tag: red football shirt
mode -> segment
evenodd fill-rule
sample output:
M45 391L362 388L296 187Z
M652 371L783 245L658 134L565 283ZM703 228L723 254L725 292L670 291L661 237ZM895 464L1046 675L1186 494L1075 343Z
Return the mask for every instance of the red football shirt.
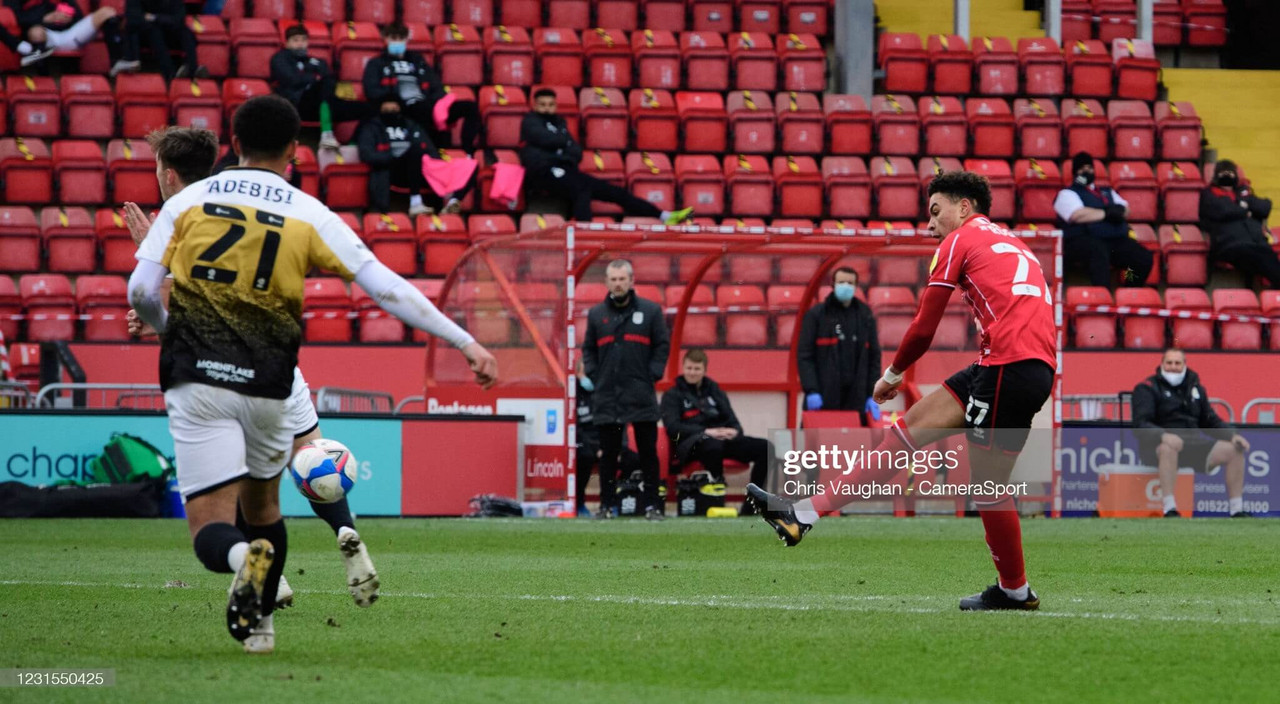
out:
M1025 242L983 216L975 215L946 237L940 245L930 273L928 286L960 287L982 329L981 349L978 364L983 366L1002 365L1028 359L1039 359L1056 368L1056 345L1057 333L1051 296L1040 264Z

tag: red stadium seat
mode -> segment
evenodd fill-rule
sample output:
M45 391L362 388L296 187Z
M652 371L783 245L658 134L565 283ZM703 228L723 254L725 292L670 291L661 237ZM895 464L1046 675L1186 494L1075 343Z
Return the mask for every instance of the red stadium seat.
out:
M1280 291L1274 290L1265 290L1261 295L1262 315L1275 318L1280 316ZM1280 322L1272 322L1269 327L1269 350L1273 351L1280 350Z
M838 218L865 218L872 216L871 197L871 180L865 163L861 157L845 157L829 156L822 159L822 171L830 216Z
M972 92L972 81L974 62L974 56L963 37L956 35L929 35L927 42L931 73L933 78L933 93L967 95Z
M0 205L0 272L26 272L40 270L41 252L40 229L34 213L30 208L15 206Z
M352 146L344 146L337 150L322 150L318 155L321 185L325 196L324 202L331 208L363 208L367 205L369 171L368 166L359 162L358 148Z
M231 124L235 112L241 104L254 97L271 94L270 88L266 81L258 79L244 78L230 78L223 82L222 91L222 99L224 115L227 123Z
M255 0L252 4L253 10L253 17L261 18L282 19L296 19L296 4L288 0Z
M118 139L109 142L106 155L109 181L111 185L110 201L114 203L133 202L143 206L160 204L162 200L156 176L156 160L149 145L145 140Z
M587 0L548 0L548 20L549 26L570 28L585 31L591 27L590 16L591 2Z
M814 94L790 92L785 94L779 94L775 109L780 136L780 150L786 153L818 155L823 153L824 145L824 117L820 103Z
M922 201L927 201L927 191L928 187L935 177L944 173L964 170L964 166L960 160L954 157L935 157L923 157L916 162L916 166L920 187L920 196Z
M686 28L686 18L687 4L686 0L641 0L639 4L643 6L644 27L656 30L661 29L676 32L683 32Z
M679 38L681 54L684 61L687 75L686 88L690 90L725 91L729 89L729 53L723 36L715 32L683 32Z
M634 132L636 149L646 151L664 151L673 152L677 150L679 137L679 117L674 100L668 90L632 89L628 98L631 122Z
M1157 182L1149 164L1142 162L1111 162L1109 166L1111 185L1129 204L1129 212L1127 219L1134 222L1155 222L1158 218L1157 206L1158 196Z
M771 216L774 212L774 192L775 184L768 162L761 155L725 155L723 162L723 167L731 205L730 211L736 215Z
M716 291L716 305L722 309L736 307L753 306L761 308L758 312L737 311L731 310L724 311L725 339L726 346L760 348L768 345L768 314L763 309L765 305L765 294L759 286L721 285Z
M826 54L818 37L811 34L792 34L778 35L776 39L776 50L783 77L782 89L790 91L824 91L827 85L826 68Z
M1186 160L1195 161L1199 159L1202 151L1202 124L1190 102L1172 102L1162 101L1155 104L1154 114L1158 138L1161 145L1160 158L1167 160Z
M973 39L972 46L978 82L977 91L979 95L1002 96L1017 95L1019 87L1019 70L1018 57L1007 37L981 37Z
M768 255L760 255L740 254L726 259L728 269L727 280L736 284L768 284L774 281L772 257Z
M913 257L882 257L874 260L875 274L874 280L877 286L902 286L917 287L921 281L921 261Z
M505 305L505 298L496 284L492 282L469 282L456 286L456 296L453 300L465 311L465 326L481 344L504 345L510 343L512 318Z
M299 173L300 181L300 190L316 198L320 197L319 173L318 162L315 154L309 146L299 144L296 150L294 160L290 166Z
M468 25L474 27L485 27L494 25L493 8L493 0L457 0L452 3L451 14L452 21L460 25Z
M948 96L921 97L918 107L918 113L924 134L924 153L933 156L964 156L968 151L968 123L963 106L957 98Z
M135 255L138 248L133 242L122 216L112 209L102 208L95 212L95 231L97 240L102 253L102 268L103 272L129 274L136 265Z
M666 29L646 29L632 34L632 52L635 58L639 86L652 89L667 89L674 90L681 87L681 51L674 34Z
M689 152L708 152L712 153L725 152L727 148L727 130L728 118L723 98L719 93L699 92L681 92L676 95L676 103L681 121L681 126L684 137L683 149Z
M830 3L825 0L783 0L783 13L785 17L785 26L789 32L809 32L821 37L828 36Z
M852 95L823 94L823 108L830 137L830 153L838 155L870 155L872 151L873 135L871 114L862 96Z
M110 84L103 75L64 75L61 80L60 89L62 106L67 116L67 135L73 137L106 139L114 136L115 126L115 104Z
M40 219L43 248L46 254L46 267L49 271L64 273L89 273L96 269L97 242L92 219L86 209L78 207L64 208L49 207L42 210Z
M717 345L718 335L717 316L712 313L687 313L680 343L686 347L712 347ZM695 290L689 303L690 307L705 307L714 305L715 299L711 287L705 284L699 284ZM665 295L666 308L679 307L687 286L680 284L667 287Z
M116 99L121 121L121 135L127 139L141 139L154 130L168 126L170 112L167 87L163 78L157 74L122 74L116 77Z
M779 207L778 214L787 217L820 217L824 211L824 180L814 159L808 156L788 156L775 156L772 163L774 180L777 186Z
M300 4L303 14L302 19L310 21L317 21L327 23L342 23L347 21L346 3L341 0L308 0Z
M364 240L378 259L393 271L404 276L411 276L417 273L417 236L413 225L406 214L397 212L390 214L367 213L364 217L363 226Z
M1113 75L1113 60L1104 43L1096 40L1070 42L1066 47L1067 69L1071 79L1071 94L1080 97L1109 97L1113 95L1112 83Z
M0 335L10 346L17 339L21 312L21 299L16 284L10 276L0 276Z
M904 286L878 286L867 289L867 302L876 316L881 347L885 349L897 349L916 312L916 301L911 289Z
M972 155L989 157L1010 158L1014 157L1015 125L1013 114L1007 102L999 98L969 98L964 106L973 138Z
M197 38L197 63L206 67L212 76L221 78L230 74L231 56L230 36L221 17L210 15L187 15L186 24Z
M758 32L742 32L729 35L728 42L729 53L735 76L734 87L739 90L758 90L773 91L778 89L778 56L770 35Z
M1207 282L1207 260L1209 244L1195 225L1162 225L1159 231L1159 240L1165 265L1165 283L1171 286L1204 286Z
M127 341L131 338L128 333L126 316L130 308L127 293L127 283L124 277L115 275L97 276L86 275L78 277L76 281L76 301L80 313L85 316L84 337L85 341Z
M27 319L26 340L33 342L48 341L69 341L75 337L76 305L70 281L63 274L26 274L19 279L19 286L22 303Z
M596 0L596 25L602 27L630 31L634 31L639 28L638 3L633 0Z
M103 157L102 150L98 143L90 140L60 140L54 142L52 155L54 176L60 187L60 201L64 204L97 204L106 201L106 163Z
M1261 349L1261 323L1252 322L1224 321L1219 324L1221 339L1221 348L1225 350L1237 350L1256 351ZM1258 315L1262 313L1258 298L1251 289L1218 289L1213 292L1212 301L1214 312L1220 314L1249 315Z
M714 156L680 154L675 159L675 171L680 193L680 200L682 207L692 207L697 215L721 215L724 211L725 189L725 179L719 163Z
M1019 202L1020 206L1019 219L1034 222L1053 222L1056 218L1053 203L1063 184L1062 175L1057 165L1050 161L1040 161L1036 159L1023 159L1016 162L1014 169L1014 178L1017 184Z
M498 148L514 148L520 145L520 128L522 119L530 110L524 91L519 88L497 85L481 87L477 101L485 127L488 146Z
M1132 0L1094 0L1093 11L1099 18L1098 39L1105 44L1109 45L1118 40L1131 39L1136 36L1136 16L1137 8Z
M1017 44L1017 53L1023 76L1024 93L1031 96L1059 97L1065 93L1065 83L1066 61L1056 41L1048 37L1020 38Z
M1186 42L1188 46L1222 46L1226 44L1227 22L1227 9L1222 0L1184 0L1183 4L1185 21L1187 25Z
M913 156L920 154L920 119L916 112L916 104L908 96L883 95L875 95L872 101L872 111L879 154Z
M566 223L565 218L557 214L526 213L521 218L519 225L519 232L537 232L561 226ZM555 262L559 264L559 268L551 267L551 278L558 274L563 274L563 256L555 257ZM534 278L549 278L547 275Z
M1014 104L1015 121L1019 135L1020 155L1029 158L1054 159L1062 156L1062 123L1056 106L1050 100L1024 99L1017 99Z
M1062 105L1063 119L1067 142L1066 155L1070 156L1082 151L1088 152L1097 159L1107 159L1110 155L1108 134L1109 125L1101 104L1096 100L1091 99L1064 100Z
M772 102L767 93L747 90L730 92L725 102L733 135L731 151L752 154L769 154L775 151L776 116Z
M53 198L52 165L47 147L41 140L18 138L0 139L0 180L4 183L3 198L0 202L41 204L50 202Z
M468 231L473 241L491 237L517 233L515 221L509 215L472 215L467 218Z
M306 279L304 294L304 341L309 342L347 342L351 341L352 321L348 316L352 310L351 297L346 285L339 277L316 277Z
M1175 317L1172 320L1171 331L1173 345L1182 349L1212 349L1214 345L1214 323L1209 320L1186 319ZM1165 294L1165 305L1175 313L1183 311L1194 313L1212 313L1212 306L1208 294L1201 288L1167 288Z
M1108 103L1107 110L1114 146L1113 159L1150 160L1155 157L1155 125L1149 108L1145 102L1138 100L1113 100Z
M398 319L382 310L374 299L357 284L353 283L351 289L352 305L358 316L359 322L358 340L362 343L399 343L404 341L406 326Z
M1093 36L1092 27L1092 19L1093 13L1090 0L1062 0L1062 18L1061 25L1062 29L1061 38L1065 46L1077 40L1088 40Z
M169 89L169 101L172 112L172 120L175 125L193 127L211 130L217 135L222 136L223 116L221 97L217 83L211 80L173 79Z
M775 326L774 346L779 347L789 348L798 313L798 307L805 290L804 286L770 285L767 290L767 304L773 314Z
M1125 349L1159 349L1165 346L1165 319L1159 317L1128 314L1121 317L1124 336L1123 345ZM1142 287L1118 288L1115 293L1117 306L1125 306L1137 309L1161 309L1163 305L1158 292L1152 288Z
M368 22L379 26L390 22L395 19L398 4L392 0L363 0L352 3L352 11L351 20L361 22ZM418 0L416 2L407 4L429 4ZM406 18L406 22L419 20Z
M1104 287L1082 286L1074 286L1066 288L1066 298L1067 312L1074 328L1073 346L1082 349L1110 349L1116 347L1116 315L1112 313L1074 313L1074 307L1078 305L1109 306L1114 304L1110 291Z
M597 28L591 31L584 31L582 39L584 56L587 64L588 85L613 88L629 88L632 83L632 52L626 32L615 29Z
M12 112L11 134L18 137L55 137L61 134L61 113L58 87L52 78L37 76L29 76L9 75L5 81L5 91L8 97L9 108Z
M878 206L878 218L915 218L921 210L921 203L917 173L910 159L903 157L876 157L871 160L870 169L872 184Z
M1155 231L1151 225L1143 223L1130 223L1129 230L1129 236L1151 252L1153 257L1153 267L1145 284L1149 286L1158 286L1162 280L1162 254L1159 241Z
M637 253L631 257L635 279L646 284L660 284L665 285L671 281L672 259L669 254Z
M447 276L458 260L470 245L470 237L466 228L466 224L460 215L455 214L435 215L418 215L416 228L422 255L424 273L428 276Z
M508 149L491 150L495 161L481 160L478 176L478 192L471 193L464 201L463 208L469 210L477 210L489 212L504 212L514 210L523 210L526 206L523 190L514 204L508 201L497 202L488 197L491 191L497 164L519 165L519 158L516 151ZM447 152L453 157L464 157L464 153L458 150L451 150ZM469 203L479 197L479 208L470 207Z
M445 7L448 3L444 0L413 0L409 2L398 3L403 5L403 21L412 24L433 27L444 23L445 15ZM526 26L535 26L535 22ZM512 21L507 24L517 24Z
M1111 43L1113 57L1116 65L1117 85L1115 93L1117 97L1148 101L1154 101L1157 96L1161 65L1154 52L1151 42L1125 38L1116 38Z
M385 44L376 25L368 22L349 22L332 26L332 43L335 59L334 70L339 80L361 82L367 60L385 51ZM406 14L405 21L411 21L408 16L408 7L416 3L406 3Z
M626 187L626 170L620 151L594 150L584 153L579 165L580 172L624 188ZM592 204L593 212L597 214L619 214L623 212L621 207L617 205L595 200Z
M486 61L489 67L489 81L496 85L520 86L527 87L533 84L535 77L534 49L528 32L520 26L511 25L486 28L484 35L484 48Z
M1163 162L1157 165L1157 180L1160 192L1161 212L1161 219L1167 222L1184 223L1198 222L1199 218L1199 209L1200 193L1205 184L1198 168L1194 162Z
M935 333L932 346L941 349L962 349L967 346L972 324L972 314L967 304L958 296L953 294Z
M1153 9L1153 26L1152 43L1158 47L1175 47L1183 44L1182 33L1182 10L1179 0L1154 0Z
M966 159L963 165L965 170L979 173L986 177L990 185L992 193L992 203L989 215L993 220L1007 222L1016 219L1016 183L1008 162L1000 160Z
M880 68L885 72L884 89L890 92L915 93L924 93L928 88L929 55L925 52L918 35L911 33L885 33L880 35L877 52Z
M629 112L623 93L616 88L608 88L594 87L581 89L579 97L580 122L583 135L582 144L589 149L618 150L627 150L630 135Z
M567 86L575 89L583 85L583 50L577 34L573 29L560 27L540 28L534 30L533 39L537 61L541 71L541 82L549 84Z
M256 18L231 18L229 25L229 34L231 38L231 50L235 57L235 76L243 78L256 78L265 79L270 77L270 59L282 46L276 23L266 16ZM352 80L349 76L339 76L343 80ZM278 19L285 15L277 15Z
M663 210L673 210L677 208L675 172L668 157L663 153L632 152L626 155L625 163L626 187L636 196L651 203ZM716 202L723 203L723 187Z
M772 34L777 34L781 26L780 9L782 4L776 0L735 0L736 9L739 17L738 29L751 32L762 32Z
M472 86L483 84L485 75L484 68L485 61L483 45L479 33L475 27L456 24L436 26L434 32L436 60L436 66L445 84L456 84ZM455 5L455 16L459 8Z

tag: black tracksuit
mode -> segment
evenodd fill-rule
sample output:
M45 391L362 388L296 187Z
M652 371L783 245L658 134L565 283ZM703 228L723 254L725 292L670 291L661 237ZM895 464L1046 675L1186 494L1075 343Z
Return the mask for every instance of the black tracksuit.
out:
M295 105L303 121L318 121L321 104L328 102L334 123L365 119L379 112L379 106L373 103L342 100L335 96L336 78L325 60L310 56L300 57L289 49L282 49L272 56L270 63L270 80L273 91Z
M1132 399L1132 424L1143 462L1156 465L1155 449L1161 442L1161 436L1167 432L1178 434L1184 439L1184 453L1199 444L1199 453L1207 456L1209 447L1217 440L1229 441L1235 433L1234 428L1219 417L1214 411L1208 394L1194 371L1187 369L1183 382L1176 387L1169 384L1157 368L1156 372L1134 388ZM1201 434L1209 436L1210 440L1205 440Z
M400 102L406 115L428 130L433 144L444 147L452 144L449 130L437 130L433 112L436 102L446 95L442 77L419 52L408 51L398 58L385 51L366 64L362 80L366 100L376 106L383 102L392 100ZM472 155L483 146L483 126L477 104L469 100L458 100L450 106L447 121L450 125L462 120L461 144L455 145Z
M169 51L174 44L183 51L183 63L188 67L188 77L193 77L197 66L197 44L195 35L185 24L186 10L182 0L127 0L125 10L125 27L126 37L123 56L127 60L138 60L141 42L145 39L152 53L153 59L166 79L171 81L175 72ZM150 20L144 19L147 14L155 16Z
M369 204L372 211L387 213L390 207L390 191L392 184L407 188L411 196L421 194L427 189L422 170L423 155L434 153L434 148L425 130L414 121L405 117L379 114L362 121L356 135L360 161L370 166L369 189Z
M669 350L669 334L662 310L656 303L640 298L632 290L620 306L609 297L589 310L582 354L585 375L593 381L593 420L600 434L602 454L600 465L602 500L613 502L613 483L626 424L633 426L641 467L644 472L647 508L658 506L657 422L660 416L653 385L664 376Z
M525 183L548 191L554 196L570 202L572 219L587 222L592 218L591 203L594 199L619 204L628 215L659 217L662 211L648 201L638 198L627 189L582 173L578 167L583 151L581 145L574 140L563 117L530 112L522 119L521 134L520 160L527 173Z
M1064 261L1069 268L1082 266L1087 270L1092 286L1110 287L1112 267L1125 270L1124 285L1144 286L1154 263L1154 255L1142 245L1128 236L1129 228L1125 221L1102 221L1091 223L1070 223L1059 220L1057 224L1064 232L1063 251ZM1094 189L1075 183L1067 189L1079 195L1084 207L1103 209L1115 203L1113 190L1109 188Z
M768 465L769 445L766 439L745 436L727 396L712 378L705 377L697 387L690 385L683 377L679 377L671 388L664 393L661 403L662 420L672 448L672 472L691 461L697 461L719 481L723 481L723 462L726 458L751 464L751 481L760 486L766 486ZM711 428L731 428L737 431L738 435L729 440L720 440L706 435L705 431Z
M1280 287L1280 260L1267 240L1264 224L1271 211L1271 200L1257 197L1249 186L1230 188L1215 186L1206 188L1201 192L1200 205L1201 228L1210 236L1211 248L1210 255L1213 260L1230 264L1247 275L1265 277L1272 287Z
M579 380L576 391L577 417L576 434L577 441L576 472L576 506L580 510L584 507L586 490L592 473L599 463L600 447L600 433L595 425L592 410L592 392L586 390ZM623 476L628 476L640 467L638 454L623 443L619 464Z
M862 421L866 424L865 410L866 402L881 374L881 354L875 318L867 305L855 298L847 308L831 292L824 301L807 311L803 319L797 351L798 374L805 394L820 393L823 399L822 410L850 410L865 413Z

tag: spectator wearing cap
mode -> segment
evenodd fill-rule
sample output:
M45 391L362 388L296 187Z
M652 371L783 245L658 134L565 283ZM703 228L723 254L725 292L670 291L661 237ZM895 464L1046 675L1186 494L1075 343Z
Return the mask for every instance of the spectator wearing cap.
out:
M1110 287L1113 268L1123 271L1123 285L1144 286L1154 263L1153 254L1129 235L1127 202L1110 188L1098 188L1095 183L1095 168L1092 156L1084 151L1074 155L1072 162L1073 181L1070 186L1061 190L1055 199L1054 208L1059 220L1057 225L1064 231L1064 256L1068 267L1083 266L1088 272L1091 286Z
M1215 261L1229 264L1247 275L1265 277L1273 288L1280 287L1280 259L1272 248L1265 222L1271 211L1271 201L1257 196L1249 185L1240 182L1238 166L1227 159L1216 163L1212 185L1202 190L1200 202L1201 227L1209 235L1211 243L1210 256Z

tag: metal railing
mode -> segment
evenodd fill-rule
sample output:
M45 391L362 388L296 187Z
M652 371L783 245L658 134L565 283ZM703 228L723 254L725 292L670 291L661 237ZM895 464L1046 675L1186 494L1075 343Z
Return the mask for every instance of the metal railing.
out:
M315 403L317 412L370 413L391 413L394 405L394 399L391 393L333 387L320 387L316 393Z
M1121 423L1131 422L1132 391L1123 391L1116 394L1072 394L1062 396L1063 410L1063 419L1069 421L1113 421ZM1233 406L1224 399L1212 397L1208 400L1220 417L1230 423L1236 423L1236 416ZM1268 399L1279 403L1280 399ZM1264 399L1255 399L1255 401L1264 401Z
M29 408L33 406L34 397L26 383L13 381L0 381L0 409L14 409Z
M158 384L92 383L55 383L46 385L40 389L36 396L34 406L39 408L66 407L75 408L108 407L107 399L110 393L117 393L115 408L139 409L144 407L135 403L142 399L150 399L146 410L164 411L163 392ZM90 403L90 394L96 392L99 403ZM71 397L63 397L61 392L72 392ZM80 404L76 402L82 395L83 400Z
M1261 397L1250 400L1244 407L1242 411L1241 418L1242 423L1250 423L1250 413L1255 409L1264 406L1280 406L1280 398ZM1276 409L1272 408L1271 410L1258 412L1258 418L1255 422L1262 424L1274 424L1276 421Z
M397 414L401 414L407 406L414 404L425 404L425 396L421 395L417 395L413 396L408 396L402 399L394 408L393 413Z

